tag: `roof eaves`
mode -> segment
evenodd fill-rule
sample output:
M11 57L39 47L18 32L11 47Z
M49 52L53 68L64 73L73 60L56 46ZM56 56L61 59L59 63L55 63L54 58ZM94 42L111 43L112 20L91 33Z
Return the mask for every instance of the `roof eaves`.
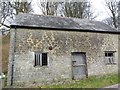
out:
M120 31L116 30L116 31L111 30L113 31L103 30L102 30L90 29L92 30L88 29L81 29L75 28L77 29L73 28L61 28L63 29L56 27L51 27L53 28L49 27L40 27L34 26L36 27L30 26L25 26L15 25L11 25L11 28L18 28L31 29L37 29L50 30L56 30L67 31L71 31L84 32L88 32L101 33L115 34L120 34Z

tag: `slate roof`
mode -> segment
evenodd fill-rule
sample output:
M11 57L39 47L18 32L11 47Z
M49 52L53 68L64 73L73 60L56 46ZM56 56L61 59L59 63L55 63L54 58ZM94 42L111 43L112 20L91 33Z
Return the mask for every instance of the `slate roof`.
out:
M63 17L47 16L42 15L28 14L22 14L24 13L17 15L15 20L14 21L11 25L12 28L17 27L21 28L20 27L24 28L22 27L31 28L35 28L50 29L56 29L65 30L69 30L88 31L86 30L92 31L96 31L111 32L115 32L120 33L120 31L118 31L115 29L103 23L98 21L94 21L86 19L70 18Z

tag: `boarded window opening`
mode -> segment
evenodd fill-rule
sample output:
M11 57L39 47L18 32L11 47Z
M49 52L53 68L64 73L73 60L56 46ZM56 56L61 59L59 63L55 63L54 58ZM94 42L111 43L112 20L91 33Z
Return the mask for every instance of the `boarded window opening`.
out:
M47 64L47 53L43 53L35 52L35 66L47 66L48 62Z

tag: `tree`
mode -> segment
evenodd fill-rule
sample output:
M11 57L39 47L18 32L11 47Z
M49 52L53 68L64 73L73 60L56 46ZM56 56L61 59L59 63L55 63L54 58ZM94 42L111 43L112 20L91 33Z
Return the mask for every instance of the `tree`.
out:
M57 13L57 9L59 2L51 2L53 1L49 2L48 0L40 0L40 1L39 5L38 5L44 15L55 15L56 17Z
M42 11L44 15L53 15L57 16L60 15L58 16L72 17L81 18L85 18L92 19L93 18L93 14L91 9L91 5L90 2L85 1L87 2L72 2L74 1L67 2L63 1L65 2L50 2L47 0L40 0L40 2L39 6Z
M10 3L10 5L16 12L17 15L19 12L26 13L32 12L30 11L32 10L30 6L31 4L31 2L27 2L26 0L22 2L19 1L21 0L16 0L16 2L12 3Z
M105 2L105 6L106 6L110 13L109 15L112 20L112 23L113 27L117 28L118 27L117 22L117 12L118 6L117 8L118 4L118 0L106 0Z
M114 26L113 25L112 19L108 17L109 18L105 18L105 19L101 21L103 22L110 26Z
M13 11L10 6L8 2L7 1L5 2L1 2L0 0L0 20L1 24L0 22L1 26L2 26L8 16L11 16L11 14Z
M120 2L119 0L118 7L118 30L120 30Z
M66 2L64 8L64 15L68 17L74 17L79 18L83 19L81 18L86 18L90 19L92 16L92 12L91 14L90 8L90 6L91 8L90 3L86 2Z
M4 27L10 28L9 25L6 25L11 22L11 21L14 17L16 15L20 12L25 13L30 13L28 12L32 11L31 5L31 1L29 2L25 0L24 2L23 2L19 0L13 1L15 2L10 1L6 0L8 1L0 1L0 27L6 26ZM7 23L4 22L7 21Z

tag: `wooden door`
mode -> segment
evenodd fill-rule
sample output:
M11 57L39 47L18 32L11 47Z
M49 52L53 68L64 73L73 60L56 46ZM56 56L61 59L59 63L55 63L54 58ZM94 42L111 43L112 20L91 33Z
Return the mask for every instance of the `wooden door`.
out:
M86 58L86 54L84 53L77 52L73 52L72 55L72 72L73 76L72 74L73 78L73 79L77 80L87 76L87 71Z

